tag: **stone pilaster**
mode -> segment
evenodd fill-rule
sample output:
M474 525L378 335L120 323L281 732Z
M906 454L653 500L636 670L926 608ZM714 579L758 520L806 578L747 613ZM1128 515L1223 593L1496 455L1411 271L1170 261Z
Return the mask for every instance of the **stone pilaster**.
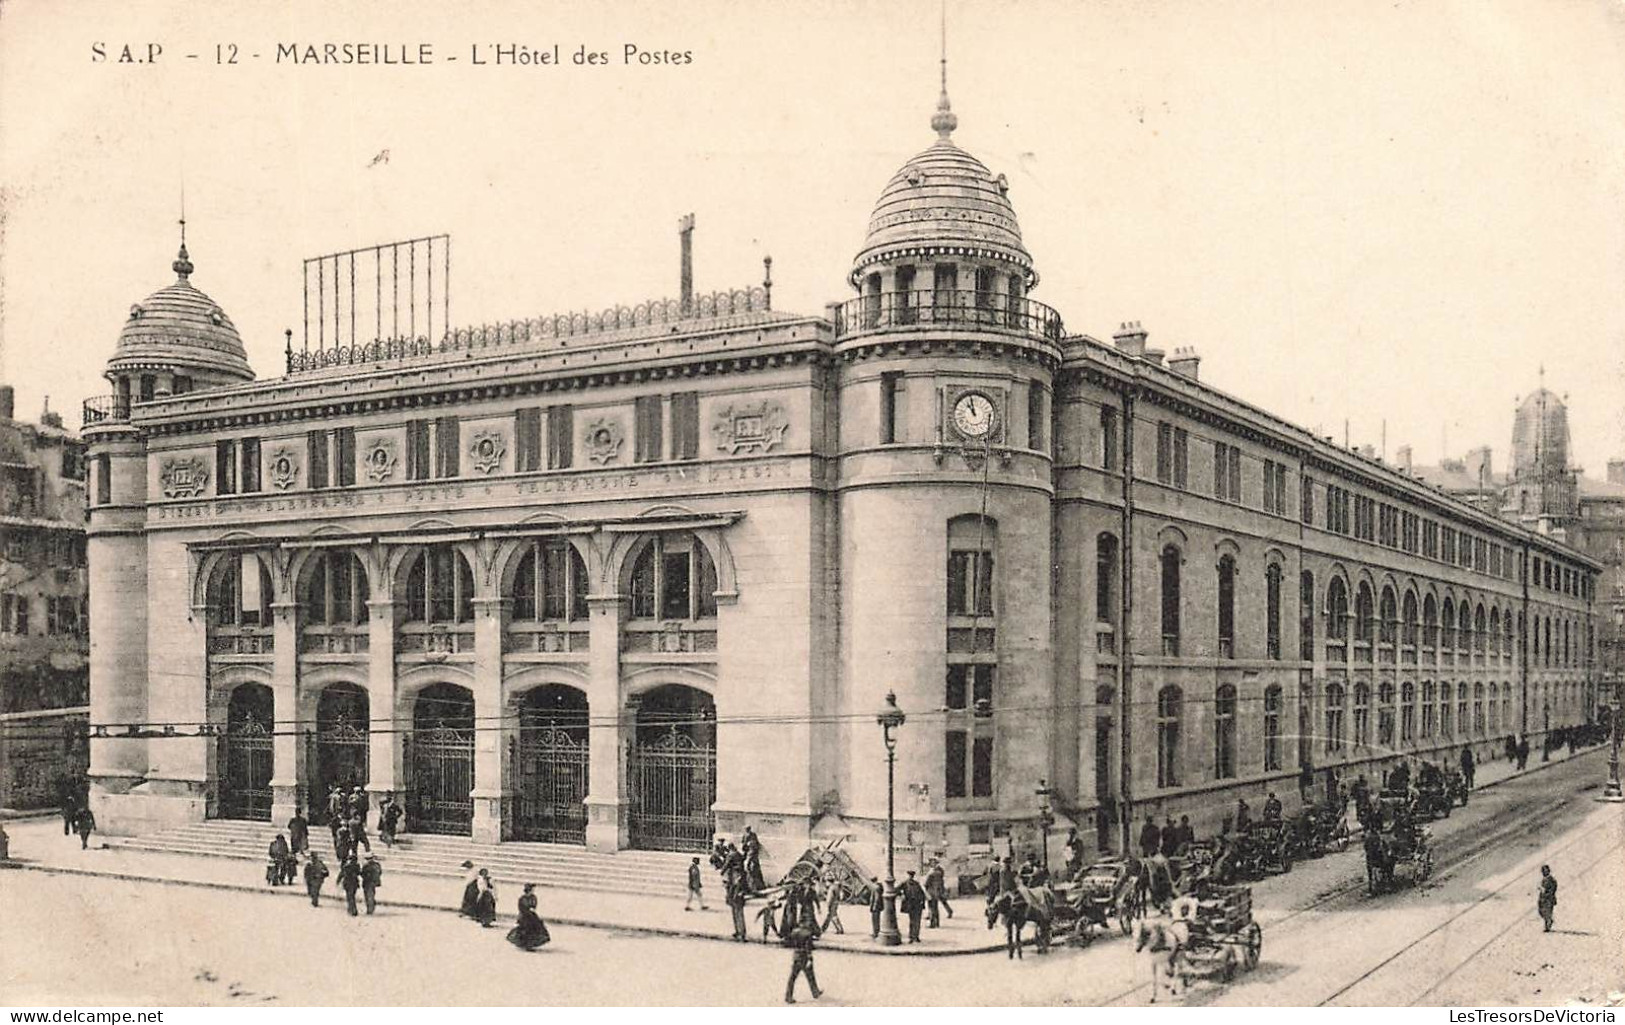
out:
M274 704L273 770L271 784L272 792L272 823L286 823L297 808L306 806L304 790L306 741L303 732L305 725L298 714L298 619L296 602L279 602L272 605L273 621L273 647L272 684Z
M394 792L399 796L405 782L403 771L401 733L410 718L399 710L394 661L395 624L392 600L368 600L368 655L369 747L368 790L375 794Z
M587 810L586 843L591 850L613 852L629 845L629 822L625 788L625 749L635 725L623 707L620 684L619 645L623 604L619 595L590 596L588 697L591 722L590 734L588 794L584 802Z
M505 724L506 695L502 676L503 618L504 601L499 598L476 598L474 602L474 686L475 716L473 812L472 836L478 842L494 843L502 841L504 809L509 792L504 766L507 745Z

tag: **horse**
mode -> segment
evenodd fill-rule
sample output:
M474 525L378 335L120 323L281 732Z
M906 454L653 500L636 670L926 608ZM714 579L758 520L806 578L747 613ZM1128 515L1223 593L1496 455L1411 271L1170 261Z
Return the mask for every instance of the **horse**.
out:
M1394 871L1394 859L1388 845L1381 834L1368 829L1364 834L1363 842L1368 878L1368 894L1375 895L1392 884Z
M1002 892L989 902L986 909L988 929L992 929L1002 915L1005 923L1007 958L1022 959L1022 930L1028 921L1034 923L1039 954L1048 953L1054 916L1054 893L1046 886L1034 888L1019 887L1015 890Z
M1150 970L1151 984L1150 1002L1155 1004L1165 976L1170 996L1175 996L1189 985L1181 952L1184 945L1184 936L1171 917L1157 915L1139 918L1135 923L1136 953L1144 953L1147 957Z

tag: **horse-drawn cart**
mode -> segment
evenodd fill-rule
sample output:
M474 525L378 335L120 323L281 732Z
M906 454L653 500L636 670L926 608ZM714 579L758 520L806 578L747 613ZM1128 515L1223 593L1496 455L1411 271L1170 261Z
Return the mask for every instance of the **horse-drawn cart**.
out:
M1079 874L1075 882L1057 890L1062 899L1057 904L1058 918L1065 913L1076 922L1079 929L1086 923L1106 927L1111 918L1115 918L1123 935L1130 934L1135 920L1144 914L1144 894L1140 881L1139 864L1129 859L1108 859L1095 862Z
M1432 870L1432 854L1429 834L1426 828L1417 824L1404 800L1383 798L1377 815L1368 827L1363 841L1368 877L1368 893L1372 895L1403 885L1415 885L1428 878Z
M1260 878L1271 872L1287 873L1293 865L1292 836L1284 822L1254 822L1245 833L1238 838L1236 852L1237 875Z
M1252 916L1251 889L1245 886L1212 886L1207 889L1205 898L1182 898L1195 901L1194 913L1188 916L1189 938L1181 953L1183 973L1230 982L1238 969L1250 971L1259 963L1262 947L1262 929Z

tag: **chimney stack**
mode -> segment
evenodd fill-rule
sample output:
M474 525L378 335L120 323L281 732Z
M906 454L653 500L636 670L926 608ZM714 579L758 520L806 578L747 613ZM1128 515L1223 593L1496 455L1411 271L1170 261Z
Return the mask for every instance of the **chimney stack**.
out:
M1129 356L1140 357L1145 354L1146 348L1147 333L1138 321L1122 323L1120 329L1113 337L1113 342L1118 350Z
M1480 446L1469 451L1466 455L1464 461L1465 470L1473 479L1475 483L1481 483L1487 486L1490 482L1493 474L1491 454L1491 449L1487 446Z
M1360 445L1357 450L1358 454L1368 459L1376 459L1376 453L1375 447L1369 444Z
M1172 358L1168 360L1168 366L1174 372L1195 381L1199 380L1199 366L1201 358L1192 345L1185 347L1176 347Z
M1607 483L1625 485L1625 459L1609 459L1606 465L1606 479Z
M1411 445L1400 445L1396 451L1396 465L1404 472L1409 473L1412 469L1413 463Z
M691 315L693 310L693 267L692 238L695 221L694 214L690 213L679 220L680 248L680 304L682 315L687 316Z

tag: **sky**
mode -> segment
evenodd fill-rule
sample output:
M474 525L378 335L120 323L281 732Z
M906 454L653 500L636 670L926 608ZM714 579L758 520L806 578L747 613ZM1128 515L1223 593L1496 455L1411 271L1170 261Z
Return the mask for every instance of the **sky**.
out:
M80 399L112 390L100 375L131 305L171 281L183 187L194 281L233 318L261 378L282 373L283 329L302 330L304 257L445 231L453 237L452 320L464 324L626 304L677 293L677 218L694 212L698 288L754 285L772 255L775 308L812 313L851 294L845 278L880 190L902 161L927 146L938 86L940 4L934 0L796 3L89 3L6 0L0 11L0 378L16 386L19 414L33 419L46 398L75 425ZM961 145L1003 174L1042 281L1033 296L1061 310L1068 328L1106 340L1122 320L1142 321L1157 348L1197 347L1205 381L1320 433L1394 450L1409 442L1419 463L1488 443L1504 470L1516 400L1540 381L1568 398L1575 460L1595 476L1625 449L1625 4L1617 0L1400 1L947 0L948 77ZM331 43L433 49L433 64L372 66L278 63L277 46ZM563 66L471 64L500 43L560 52ZM690 55L689 63L623 64L626 45ZM123 45L144 56L149 42L164 47L154 63L119 64ZM608 54L607 64L576 66L577 48Z

